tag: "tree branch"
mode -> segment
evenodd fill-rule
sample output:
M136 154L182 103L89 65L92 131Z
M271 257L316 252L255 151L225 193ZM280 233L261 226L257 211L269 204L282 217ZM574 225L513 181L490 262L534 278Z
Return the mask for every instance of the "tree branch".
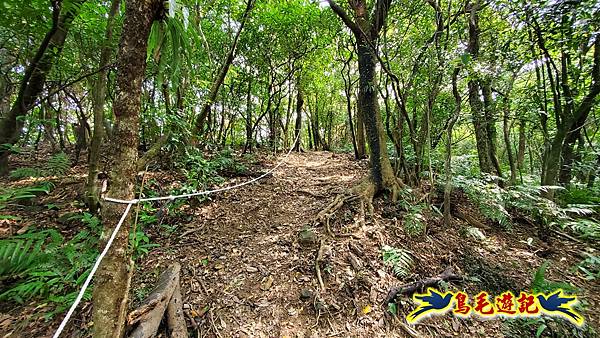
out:
M348 15L339 5L332 0L327 0L328 3L330 7L341 19L344 23L357 37L361 37L364 34L360 28Z
M374 37L378 35L381 29L384 25L390 8L392 0L377 0L374 17L373 18L374 22L372 24L372 35L370 35Z

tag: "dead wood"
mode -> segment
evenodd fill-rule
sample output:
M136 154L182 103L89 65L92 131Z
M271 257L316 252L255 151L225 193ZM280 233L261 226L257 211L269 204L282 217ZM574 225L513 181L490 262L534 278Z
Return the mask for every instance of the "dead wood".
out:
M460 209L456 208L456 210L454 210L454 215L460 219L466 222L470 225L477 228L481 228L483 229L490 230L490 227L476 219L472 216L467 213L461 211Z
M360 260L351 252L348 252L348 259L353 268L358 272L362 270L362 264Z
M129 337L136 338L147 338L152 337L156 334L167 307L171 299L173 294L179 285L179 276L181 267L178 263L174 263L162 273L156 286L152 293L147 297L139 308L131 312L128 316L128 325L138 324Z
M175 338L184 338L188 337L188 334L183 312L183 307L180 284L178 283L176 286L170 301L167 307L167 324L169 328L170 333L170 337Z
M410 294L423 290L428 287L436 285L442 281L454 281L461 280L462 277L454 273L452 268L448 267L444 272L436 277L432 277L422 280L417 281L393 288L390 290L385 300L384 304L393 303L397 295Z

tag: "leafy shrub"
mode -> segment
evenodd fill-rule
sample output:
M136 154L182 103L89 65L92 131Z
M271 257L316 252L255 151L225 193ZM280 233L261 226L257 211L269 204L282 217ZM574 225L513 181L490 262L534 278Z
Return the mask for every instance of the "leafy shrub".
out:
M595 280L600 278L600 256L595 256L588 253L587 255L588 257L577 265L576 268L584 273L586 280Z
M566 204L600 204L600 197L598 194L598 192L593 189L584 188L583 186L573 185L568 189L561 194L560 197L561 201Z
M426 208L426 206L422 204L417 204L409 207L407 212L403 218L403 225L408 235L413 236L417 236L423 234L426 228L426 221L425 217L423 213Z
M133 260L135 261L149 253L150 249L155 247L159 247L160 245L155 243L151 243L150 239L147 235L143 230L138 229L135 233L131 232L129 236L130 246L133 252Z
M384 264L391 267L395 275L399 278L403 278L408 277L411 273L414 267L414 263L413 258L409 251L401 249L394 248L386 245L382 248L382 252Z

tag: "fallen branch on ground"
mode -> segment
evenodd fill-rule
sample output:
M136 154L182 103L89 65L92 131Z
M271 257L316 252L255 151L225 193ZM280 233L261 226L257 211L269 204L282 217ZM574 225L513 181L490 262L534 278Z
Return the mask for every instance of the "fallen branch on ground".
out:
M385 300L384 304L393 303L398 295L415 293L415 292L424 290L425 288L433 286L437 284L442 281L454 281L461 280L462 277L454 273L452 268L448 267L444 272L436 277L431 277L423 280L417 281L411 283L405 284L399 287L392 288L388 294Z
M481 229L490 230L490 227L476 219L467 213L464 212L457 208L455 209L453 214L458 218L466 222L473 227L479 228Z
M324 240L321 240L320 247L317 256L315 260L315 267L317 278L319 283L320 289L321 292L325 291L324 283L322 279L320 267L320 263L323 259L324 253L325 244L324 246Z

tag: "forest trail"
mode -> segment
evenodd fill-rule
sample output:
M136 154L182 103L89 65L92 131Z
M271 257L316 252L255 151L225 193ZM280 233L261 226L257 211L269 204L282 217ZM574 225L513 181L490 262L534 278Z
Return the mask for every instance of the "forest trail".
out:
M251 337L284 336L325 336L346 328L330 326L332 319L322 314L319 320L314 307L318 285L313 266L318 246L316 242L303 245L299 242L299 233L335 195L358 180L365 172L356 161L352 161L348 155L325 152L292 153L274 174L254 184L226 192L193 212L196 216L190 224L172 237L178 238L149 255L143 263L143 270L153 269L164 260L178 260L182 265L182 285L188 318L194 318L202 336L247 336ZM314 235L322 236L321 229L315 229ZM181 238L181 233L189 233Z

